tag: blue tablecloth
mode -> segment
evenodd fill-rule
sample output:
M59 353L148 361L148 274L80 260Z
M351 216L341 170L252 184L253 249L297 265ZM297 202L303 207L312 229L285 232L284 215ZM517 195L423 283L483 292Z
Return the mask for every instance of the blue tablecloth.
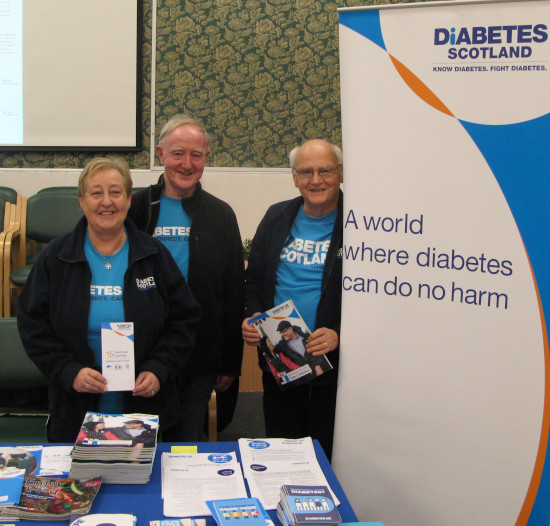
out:
M106 484L102 486L92 505L91 513L131 513L137 516L139 526L149 526L149 521L163 519L163 502L161 496L161 463L160 456L162 452L169 451L173 444L159 443L157 449L152 475L149 483L145 485L122 485ZM313 441L318 460L329 484L341 503L339 509L343 522L356 522L357 518L318 441ZM235 451L240 462L240 455L237 442L207 442L198 444L198 452L228 452ZM36 525L39 521L19 521L20 526ZM269 513L274 520L276 525L281 525L272 509ZM214 526L216 521L211 517L207 517L207 526ZM39 524L64 524L64 522L42 521Z

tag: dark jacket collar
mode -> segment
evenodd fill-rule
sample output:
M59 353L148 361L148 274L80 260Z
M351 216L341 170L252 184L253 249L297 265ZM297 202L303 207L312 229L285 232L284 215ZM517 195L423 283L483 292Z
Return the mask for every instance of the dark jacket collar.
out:
M186 212L193 218L196 212L199 208L203 192L201 183L198 180L192 195L181 199L182 205ZM157 184L151 187L151 203L155 204L160 201L161 195L165 185L163 173L159 178Z
M294 220L299 210L304 204L304 200L301 195L297 197L286 202L286 206L282 207L281 212L286 216L294 222ZM341 189L339 191L338 203L337 204L338 216L342 218L343 212L343 193Z
M59 257L63 260L74 263L83 261L87 261L85 256L84 249L87 228L88 224L85 216L83 216L72 231L66 235L63 248L59 252ZM149 236L140 232L136 227L131 219L126 218L124 225L127 231L129 246L129 264L137 260L150 255L159 251L155 241Z

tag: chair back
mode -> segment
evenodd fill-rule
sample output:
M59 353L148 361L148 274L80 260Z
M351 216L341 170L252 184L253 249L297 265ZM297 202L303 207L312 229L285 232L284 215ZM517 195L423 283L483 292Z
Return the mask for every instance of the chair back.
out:
M1 233L4 229L4 222L5 206L6 202L5 198L1 195L0 196L0 231Z
M7 202L12 203L10 204L15 204L17 199L17 192L13 189L9 187L1 186L0 187L0 197L1 197Z
M78 187L74 186L54 186L52 187L46 187L41 189L36 193L66 193L73 196L78 197Z
M47 243L56 237L72 230L83 214L76 195L70 193L40 192L28 198L27 204L26 225L26 237L38 242Z
M18 331L16 318L12 317L7 318L0 318L0 385L2 389L9 390L18 390L33 389L48 385L48 380L30 359L25 351Z

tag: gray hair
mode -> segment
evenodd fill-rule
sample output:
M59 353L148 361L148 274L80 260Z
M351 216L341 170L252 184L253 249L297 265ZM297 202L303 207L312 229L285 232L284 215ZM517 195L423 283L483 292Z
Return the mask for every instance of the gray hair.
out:
M160 133L159 138L159 144L163 141L164 137L169 134L177 128L184 125L192 125L196 127L201 131L204 136L206 145L209 151L209 137L207 132L202 123L185 113L181 113L176 115L169 119L163 127Z
M340 147L335 144L325 141L332 149L337 158L339 165L343 163L343 153ZM299 150L303 144L295 147L289 152L289 160L290 167L293 171L295 167L295 162L296 156ZM305 141L308 142L310 141Z

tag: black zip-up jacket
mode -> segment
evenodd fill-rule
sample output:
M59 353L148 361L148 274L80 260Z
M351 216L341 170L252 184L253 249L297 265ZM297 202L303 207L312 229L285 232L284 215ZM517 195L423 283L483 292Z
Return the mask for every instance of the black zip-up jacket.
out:
M272 205L266 213L259 226L252 242L246 273L245 296L246 314L247 318L257 312L264 312L274 306L277 267L280 261L280 255L299 210L305 201L300 197ZM343 228L343 192L339 192L338 211L324 268L321 295L317 310L314 330L321 327L325 327L335 330L340 336ZM311 385L336 384L339 358L339 347L325 355L333 366L332 370L312 380ZM264 359L259 352L260 367L265 368Z
M243 305L244 263L242 243L236 216L228 204L203 190L199 181L192 196L181 200L182 206L192 220L189 244L189 262L188 283L201 308L202 317L198 329L195 353L184 371L184 375L212 373L235 377L240 376L243 352L243 344L241 328ZM162 175L158 183L134 194L129 214L140 230L153 234L160 213L160 200L164 184Z
M99 395L76 392L72 386L77 373L84 367L95 368L93 351L88 346L88 319L90 307L91 272L84 250L87 222L84 216L73 231L50 242L41 253L30 274L17 303L18 328L27 354L49 380L49 407L48 438L55 442L75 442L87 411L96 411ZM134 397L128 391L124 396L124 413L158 414L161 429L169 428L176 422L179 412L175 375L186 365L194 349L195 331L200 315L200 309L170 253L160 242L141 232L127 219L125 223L129 246L128 268L125 273L123 300L125 321L134 322L134 355L136 376L143 370L156 374L161 386L158 394L150 398Z

